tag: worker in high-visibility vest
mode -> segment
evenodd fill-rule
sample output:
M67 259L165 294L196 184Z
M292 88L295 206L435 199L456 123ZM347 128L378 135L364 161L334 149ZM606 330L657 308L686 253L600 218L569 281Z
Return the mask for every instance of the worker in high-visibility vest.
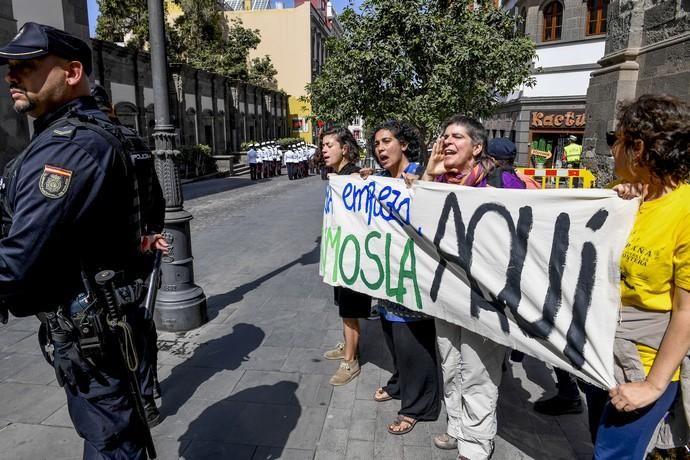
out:
M568 168L579 168L581 159L582 150L582 146L576 143L577 139L573 134L568 137L568 142L564 149L565 158Z

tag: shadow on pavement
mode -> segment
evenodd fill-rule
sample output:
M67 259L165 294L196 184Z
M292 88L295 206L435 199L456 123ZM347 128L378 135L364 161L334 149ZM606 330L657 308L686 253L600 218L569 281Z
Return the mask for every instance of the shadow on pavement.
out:
M300 257L275 269L268 273L252 281L237 287L232 290L225 293L212 296L207 299L207 310L209 321L213 320L221 310L228 306L238 302L242 300L246 294L256 289L263 283L278 275L296 265L311 265L319 262L320 254L320 237L318 237L314 248L310 251L301 255Z
M270 179L264 179L257 181L252 181L248 178L232 177L225 177L223 178L207 179L189 183L182 186L183 196L184 200L189 200L240 188L268 181Z
M569 450L559 450L557 444L551 438L550 434L560 430L560 423L556 422L553 417L544 416L535 412L530 401L530 393L522 387L522 381L513 375L512 367L508 366L503 375L498 407L498 435L531 458L538 459L553 458L551 459L571 458L573 452ZM540 377L533 375L530 380L537 378L542 381L550 375L543 363L544 368ZM569 417L580 417L578 415ZM572 443L567 447L572 447Z
M526 355L523 362L523 366L527 378L532 382L543 389L546 394L553 391L555 393L556 389L555 380L555 375L547 365L542 361Z
M241 323L234 326L232 332L226 335L201 344L194 351L191 357L172 369L171 373L161 384L163 390L160 411L164 417L174 415L192 396L201 385L208 381L217 373L226 370L236 370L243 362L248 360L248 355L259 347L265 336L264 330L250 324Z
M281 381L271 385L263 385L243 390L207 408L189 426L187 431L179 438L181 449L180 458L186 460L231 459L279 459L302 412L296 394L298 384L294 382Z

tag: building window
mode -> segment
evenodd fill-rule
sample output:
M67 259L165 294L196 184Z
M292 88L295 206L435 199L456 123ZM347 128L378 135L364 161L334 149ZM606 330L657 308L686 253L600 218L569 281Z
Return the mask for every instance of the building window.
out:
M587 7L586 35L595 35L606 34L607 20L607 14L608 0L587 0Z
M544 42L551 41L560 40L561 36L563 9L561 4L557 1L554 1L546 5L543 16L544 21L543 30L543 35L542 39Z
M522 35L524 35L526 31L526 30L527 13L525 7L524 9L523 7L518 16L517 32Z

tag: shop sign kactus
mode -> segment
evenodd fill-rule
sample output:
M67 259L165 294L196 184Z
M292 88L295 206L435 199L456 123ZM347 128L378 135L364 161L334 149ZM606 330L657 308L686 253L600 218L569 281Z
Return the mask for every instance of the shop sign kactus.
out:
M531 128L578 128L583 129L585 126L586 120L584 112L573 112L575 111L559 112L532 111L530 125Z

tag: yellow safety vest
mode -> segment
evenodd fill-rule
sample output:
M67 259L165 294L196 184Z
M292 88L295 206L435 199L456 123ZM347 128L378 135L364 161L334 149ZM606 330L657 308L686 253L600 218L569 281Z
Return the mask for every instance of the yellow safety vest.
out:
M580 162L581 155L582 151L582 146L575 143L572 143L565 146L564 149L566 153L566 161L569 163Z

